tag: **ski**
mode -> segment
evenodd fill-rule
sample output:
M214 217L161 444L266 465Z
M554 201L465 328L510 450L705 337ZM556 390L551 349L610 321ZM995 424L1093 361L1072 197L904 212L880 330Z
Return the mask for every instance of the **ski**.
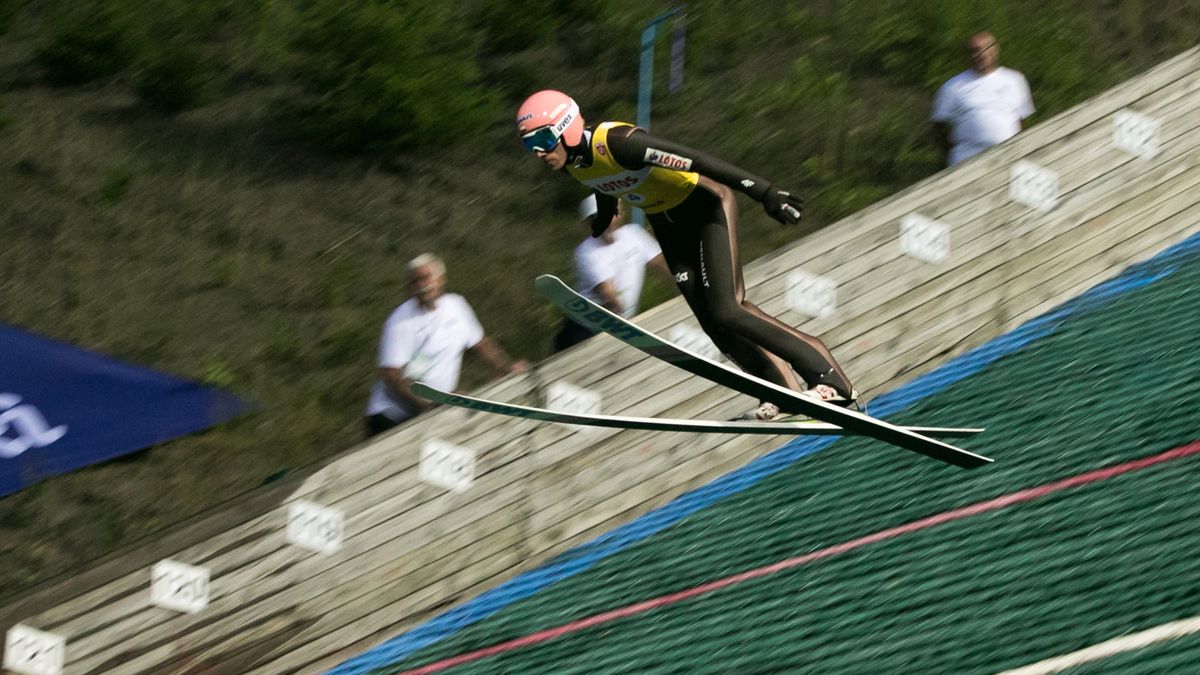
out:
M848 432L866 436L964 468L972 468L991 463L991 459L861 413L802 396L792 391L689 351L662 338L597 305L575 291L554 275L541 275L534 281L538 292L574 320L595 330L605 332L644 352L700 377L758 399L772 402L789 409L795 409L808 416L840 427Z
M412 384L414 393L433 402L479 411L526 419L567 424L624 429L705 433L754 434L812 436L855 435L840 427L817 420L783 421L727 421L674 419L597 415L556 411L542 408L506 403L442 391L421 382ZM901 427L921 434L945 437L964 437L983 431L977 428Z

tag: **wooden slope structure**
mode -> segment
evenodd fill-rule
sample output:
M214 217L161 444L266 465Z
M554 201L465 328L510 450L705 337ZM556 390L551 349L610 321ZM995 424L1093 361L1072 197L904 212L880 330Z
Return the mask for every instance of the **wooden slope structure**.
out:
M67 673L315 671L329 667L571 547L719 476L778 445L777 439L637 431L584 430L442 408L368 445L343 454L301 483L210 518L59 583L45 586L0 611L0 630L18 623L65 637ZM920 183L748 267L747 285L757 305L823 338L867 394L897 385L1013 327L1200 229L1200 50L1194 49L959 166ZM541 406L547 386L562 381L600 393L605 415L719 419L751 403L601 336L481 392L487 398ZM164 557L209 569L211 594L207 608L193 615L150 605L150 566ZM341 550L324 556L286 542L287 508L302 499L340 510L345 518ZM422 448L435 439L476 452L473 485L459 493L421 482L418 465ZM903 253L899 242L902 219L915 213L950 226L949 257L935 264ZM799 271L836 282L836 305L826 317L810 318L788 307L789 277ZM1009 197L1014 167L1023 160L1057 173L1056 204L1044 212ZM1147 159L1113 147L1114 118L1128 109L1158 120L1160 151ZM675 300L641 316L639 322L661 335L693 324L683 303ZM922 462L881 446L878 462Z

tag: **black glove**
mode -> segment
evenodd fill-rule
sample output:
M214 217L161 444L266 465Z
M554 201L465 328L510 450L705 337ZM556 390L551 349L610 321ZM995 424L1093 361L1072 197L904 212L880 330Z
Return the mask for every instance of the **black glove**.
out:
M803 216L803 202L801 198L770 184L762 201L766 213L773 218L786 225L799 223Z

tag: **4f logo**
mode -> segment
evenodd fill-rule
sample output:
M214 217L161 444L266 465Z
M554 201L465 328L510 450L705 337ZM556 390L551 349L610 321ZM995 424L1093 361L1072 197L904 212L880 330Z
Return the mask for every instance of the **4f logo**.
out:
M21 396L9 393L0 393L0 458L13 458L32 448L45 447L59 440L67 433L68 426L62 425L51 428L39 410L31 405L21 405Z

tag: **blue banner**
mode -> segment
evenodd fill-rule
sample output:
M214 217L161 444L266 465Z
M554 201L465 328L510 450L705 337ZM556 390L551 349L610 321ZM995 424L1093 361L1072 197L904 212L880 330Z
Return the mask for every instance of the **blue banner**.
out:
M44 479L186 435L230 419L242 411L245 405L233 395L198 384L130 365L88 351L46 339L0 324L0 497Z

